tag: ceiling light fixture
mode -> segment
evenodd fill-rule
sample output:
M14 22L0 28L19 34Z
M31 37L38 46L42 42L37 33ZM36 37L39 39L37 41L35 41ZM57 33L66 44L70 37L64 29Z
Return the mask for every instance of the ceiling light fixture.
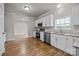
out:
M61 4L57 5L57 8L60 8L61 6Z
M30 7L28 6L24 6L24 9L28 11L30 10Z

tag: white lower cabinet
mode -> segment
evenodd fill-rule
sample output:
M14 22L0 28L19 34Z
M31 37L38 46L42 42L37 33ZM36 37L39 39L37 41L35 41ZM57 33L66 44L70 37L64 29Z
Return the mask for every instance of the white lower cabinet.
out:
M74 42L79 38L77 38L71 36L67 36L61 35L51 34L51 42L50 42L52 46L53 46L63 51L72 55L76 55L76 51L74 47L73 46Z
M52 46L57 47L56 40L56 38L54 34L51 34L51 38L50 43Z
M71 37L72 36L67 36L66 41L67 39L66 43L67 41L66 46L66 52L72 55L75 55L76 54L75 47L74 49L73 45L75 41L75 38Z
M33 37L36 37L36 31L33 31Z
M66 47L66 38L63 36L59 35L51 34L51 45L57 48L65 51Z
M40 40L43 41L44 41L44 32L40 32Z
M57 35L57 48L61 49L61 50L65 51L66 47L66 37L61 35Z

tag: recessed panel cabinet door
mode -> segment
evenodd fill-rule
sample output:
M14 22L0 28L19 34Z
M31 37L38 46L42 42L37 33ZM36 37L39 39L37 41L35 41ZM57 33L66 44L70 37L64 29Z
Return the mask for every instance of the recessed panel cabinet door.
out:
M43 27L47 26L46 25L46 17L43 17L42 21L43 19Z
M44 32L40 32L40 39L43 43L44 41Z
M35 27L38 27L38 21L36 19L35 23Z
M72 9L71 21L72 25L79 25L79 5L75 6L73 6Z
M74 49L73 45L75 41L73 37L71 37L67 36L67 43L66 52L73 55L75 54L75 47Z
M36 37L36 31L33 31L33 37L37 38Z
M50 43L52 46L56 47L56 38L54 34L51 34L51 38Z
M57 48L61 49L61 50L65 51L66 47L66 37L65 36L57 35Z

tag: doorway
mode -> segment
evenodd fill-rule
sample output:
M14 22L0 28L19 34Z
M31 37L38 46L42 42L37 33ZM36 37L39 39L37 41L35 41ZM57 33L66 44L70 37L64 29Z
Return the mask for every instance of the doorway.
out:
M26 37L28 37L28 23L26 22L15 22L14 25L14 32L15 38Z

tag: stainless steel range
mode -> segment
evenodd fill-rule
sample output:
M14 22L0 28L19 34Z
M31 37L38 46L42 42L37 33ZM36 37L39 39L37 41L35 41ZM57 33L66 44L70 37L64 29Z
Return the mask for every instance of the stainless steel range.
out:
M40 40L40 33L41 31L45 31L45 29L44 28L40 28L40 29L36 31L36 38L39 38Z
M36 34L36 38L39 38L40 40L40 32L37 31Z

